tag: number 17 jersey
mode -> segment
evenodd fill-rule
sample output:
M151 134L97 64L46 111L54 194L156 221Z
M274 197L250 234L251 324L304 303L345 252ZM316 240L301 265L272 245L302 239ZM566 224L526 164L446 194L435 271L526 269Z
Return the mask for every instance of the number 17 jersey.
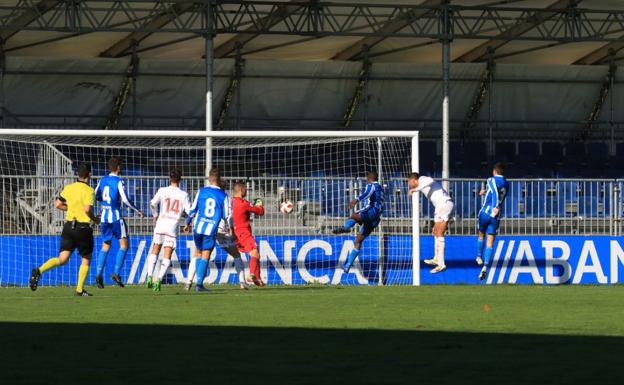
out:
M178 187L172 186L167 186L159 189L153 198L150 202L153 216L158 218L155 228L154 233L167 235L172 237L176 237L178 233L179 221L183 213L190 214L190 204L188 194Z

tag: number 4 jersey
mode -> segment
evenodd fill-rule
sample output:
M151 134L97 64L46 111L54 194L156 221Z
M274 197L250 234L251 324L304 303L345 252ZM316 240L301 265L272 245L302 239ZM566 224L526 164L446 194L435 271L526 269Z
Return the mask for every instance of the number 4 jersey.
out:
M190 217L194 217L194 233L199 234L213 236L216 232L221 221L229 216L228 213L230 205L228 196L222 189L216 186L208 186L200 189L195 198L190 211Z
M153 198L150 202L150 206L154 217L158 217L155 228L154 233L176 237L178 233L179 221L183 213L190 214L190 206L188 194L178 187L172 186L167 186L159 189Z

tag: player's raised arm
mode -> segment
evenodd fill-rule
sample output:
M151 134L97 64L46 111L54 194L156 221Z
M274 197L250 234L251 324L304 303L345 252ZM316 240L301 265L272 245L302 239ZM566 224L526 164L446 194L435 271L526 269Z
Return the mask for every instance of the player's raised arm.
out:
M263 205L253 205L249 202L247 200L247 211L251 212L258 216L262 216L265 214L265 210Z
M134 211L141 216L144 216L143 212L134 205L134 204L129 198L125 192L124 184L123 180L118 183L118 187L119 195L123 203L132 210Z

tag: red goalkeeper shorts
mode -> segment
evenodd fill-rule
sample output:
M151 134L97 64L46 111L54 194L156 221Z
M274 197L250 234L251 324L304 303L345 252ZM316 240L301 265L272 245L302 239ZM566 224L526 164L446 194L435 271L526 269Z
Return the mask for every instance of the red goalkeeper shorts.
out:
M247 232L242 232L240 233L236 233L237 241L237 246L239 251L245 253L249 253L254 249L258 248L257 244L254 238L251 233Z

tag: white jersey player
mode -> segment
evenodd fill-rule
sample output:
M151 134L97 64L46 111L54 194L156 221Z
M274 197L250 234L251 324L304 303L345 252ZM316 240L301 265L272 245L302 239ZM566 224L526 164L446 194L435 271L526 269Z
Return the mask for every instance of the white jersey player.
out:
M234 258L234 266L239 278L239 285L242 290L248 290L249 286L246 281L244 265L241 255L236 244L236 238L233 233L231 200L228 199L226 207L225 219L220 222L217 233L216 238L218 246ZM197 251L193 256L190 263L187 277L186 290L190 290L196 273L196 262L199 255ZM219 183L222 189L225 190L225 184L223 180L220 180Z
M430 273L438 273L446 270L445 259L445 240L444 236L450 219L453 213L454 207L453 201L447 191L445 191L441 184L430 177L426 176L421 176L417 173L412 173L408 175L409 196L416 192L421 192L431 202L435 209L433 234L435 238L434 246L435 254L433 258L423 261L427 264L435 266Z
M147 278L146 285L149 289L153 287L154 291L160 291L161 287L161 282L165 275L171 263L171 256L176 247L180 219L183 213L189 215L190 205L189 198L187 193L179 188L179 183L181 179L181 171L176 168L172 168L169 174L171 186L160 188L150 202L150 205L155 222L152 250L148 258L147 265ZM152 277L161 247L164 247L164 252L157 280L154 282Z

